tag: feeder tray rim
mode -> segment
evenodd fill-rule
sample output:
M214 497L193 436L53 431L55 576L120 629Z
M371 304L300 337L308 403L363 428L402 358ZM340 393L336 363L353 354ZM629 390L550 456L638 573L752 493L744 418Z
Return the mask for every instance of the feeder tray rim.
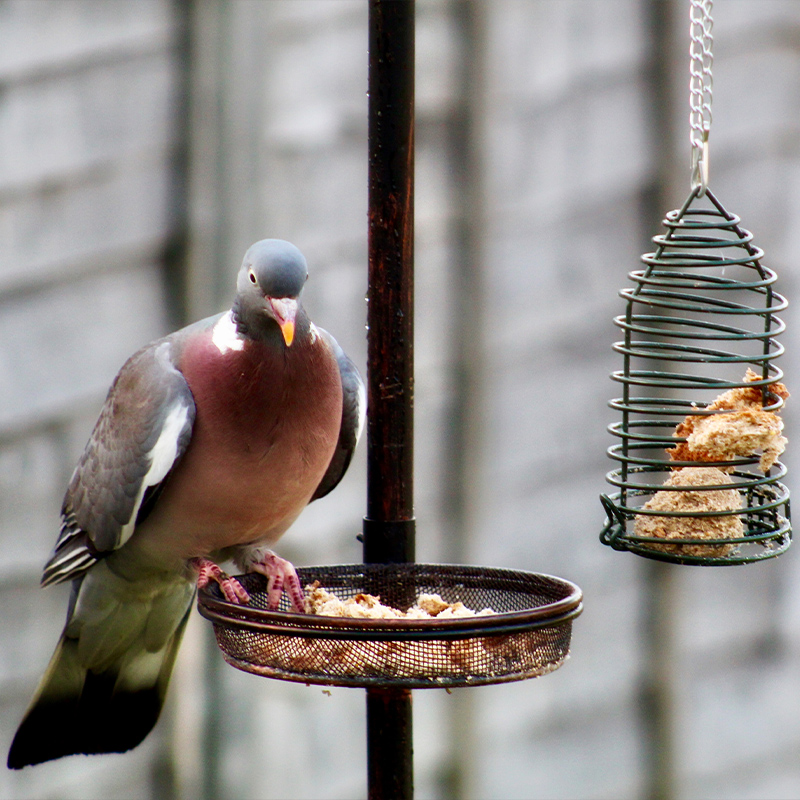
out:
M578 616L582 610L582 590L568 579L541 573L493 568L486 568L492 570L494 579L516 580L533 578L558 585L568 592L566 596L553 602L523 610L445 619L369 619L307 614L237 605L220 598L215 584L210 584L198 592L198 607L201 614L216 624L224 624L272 634L310 638L365 638L384 639L417 638L421 639L458 638L514 633L561 624ZM481 568L461 565L425 564L412 562L397 564L334 565L339 568L353 568L364 572L383 568L404 570L409 577L426 568L452 570L450 577L457 579L460 575L474 582L481 577ZM299 572L312 574L331 568L323 566L302 567ZM429 581L434 584L436 575Z
M217 610L219 603L206 599L199 612L215 624L226 625L263 634L312 639L395 641L453 640L517 634L544 628L551 628L572 620L582 613L583 605L580 600L561 613L537 620L532 620L523 612L517 612L442 620L406 620L402 619L390 620L389 624L375 625L370 623L388 622L384 620L332 617L322 619L355 624L324 625L320 627L274 623L243 617L232 617ZM487 626L478 626L474 624L476 617L482 619L490 616L494 624ZM415 622L417 626L397 624ZM498 618L508 621L498 625ZM458 626L450 622L465 623ZM284 615L288 612L272 612Z

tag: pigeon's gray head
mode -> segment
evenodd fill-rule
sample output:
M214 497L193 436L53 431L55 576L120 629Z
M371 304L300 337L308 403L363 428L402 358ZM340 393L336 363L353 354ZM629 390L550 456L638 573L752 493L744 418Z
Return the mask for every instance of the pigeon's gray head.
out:
M277 239L265 239L254 244L246 251L237 281L237 296L234 306L234 311L240 331L251 336L258 336L260 331L268 332L275 324L279 327L286 345L290 346L293 341L297 314L300 307L299 298L308 276L307 264L301 252L289 242Z

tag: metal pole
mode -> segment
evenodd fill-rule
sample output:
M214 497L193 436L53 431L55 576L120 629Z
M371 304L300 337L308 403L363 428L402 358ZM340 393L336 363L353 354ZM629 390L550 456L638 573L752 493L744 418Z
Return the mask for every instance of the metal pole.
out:
M368 122L369 154L369 230L368 333L367 514L364 523L364 561L368 563L400 563L414 561L413 452L413 269L414 123L414 0L369 0L369 99ZM410 800L413 793L412 706L409 690L367 689L367 741L368 797L372 800Z

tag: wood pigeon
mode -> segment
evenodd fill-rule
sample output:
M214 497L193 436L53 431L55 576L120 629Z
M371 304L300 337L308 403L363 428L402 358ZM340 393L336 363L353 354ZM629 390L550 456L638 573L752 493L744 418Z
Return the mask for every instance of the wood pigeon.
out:
M305 258L293 244L269 238L253 245L244 256L232 310L196 323L143 347L125 363L112 385L93 432L70 481L63 504L61 532L42 578L43 585L72 580L72 590L64 632L9 751L8 766L15 769L68 755L127 751L140 743L156 723L197 586L216 580L230 602L245 603L249 598L243 587L216 563L231 559L243 570L266 574L273 608L286 590L296 611L303 611L303 594L294 567L268 550L295 520L307 504L333 490L346 471L364 423L366 393L358 371L330 334L312 324L299 300L308 275Z

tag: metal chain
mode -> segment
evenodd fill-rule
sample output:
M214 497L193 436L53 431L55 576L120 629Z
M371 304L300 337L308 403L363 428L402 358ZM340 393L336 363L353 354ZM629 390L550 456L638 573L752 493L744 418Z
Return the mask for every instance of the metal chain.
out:
M708 182L708 139L712 118L711 108L713 83L712 70L713 57L712 50L713 38L711 32L713 25L712 13L713 0L690 0L690 131L690 138L692 149L692 189L700 187L699 196L704 195Z

